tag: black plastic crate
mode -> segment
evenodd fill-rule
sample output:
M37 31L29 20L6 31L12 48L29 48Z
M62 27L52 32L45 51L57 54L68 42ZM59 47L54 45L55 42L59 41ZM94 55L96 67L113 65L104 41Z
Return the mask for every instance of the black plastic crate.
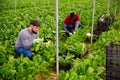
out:
M88 53L88 48L86 48L85 52L82 54L70 51L66 50L66 51L62 53L61 51L59 54L59 56L63 57L65 59L68 53L69 54L73 54L74 55L74 59L79 58L81 59L85 57ZM59 69L62 70L67 71L71 69L73 65L72 62L59 62Z
M68 62L59 62L59 70L62 70L67 71L71 69L72 65L72 63Z
M120 80L120 44L116 44L112 42L110 42L106 47L106 80Z
M86 48L85 52L82 54L72 51L66 50L66 51L62 53L61 51L59 54L59 56L62 56L65 60L66 55L69 54L73 54L74 55L74 59L79 58L81 59L85 57L88 53L88 48Z
M83 58L88 54L88 48L86 48L85 52L82 54L72 51L69 51L69 53L74 55L74 59L78 58L82 59Z

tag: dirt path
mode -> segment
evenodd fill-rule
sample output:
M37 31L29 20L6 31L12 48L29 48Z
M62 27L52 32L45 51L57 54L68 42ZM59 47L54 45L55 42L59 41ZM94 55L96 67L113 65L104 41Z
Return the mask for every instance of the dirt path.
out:
M41 73L39 76L39 79L37 80L57 80L57 76L55 70L51 70L50 73L50 74L45 73Z

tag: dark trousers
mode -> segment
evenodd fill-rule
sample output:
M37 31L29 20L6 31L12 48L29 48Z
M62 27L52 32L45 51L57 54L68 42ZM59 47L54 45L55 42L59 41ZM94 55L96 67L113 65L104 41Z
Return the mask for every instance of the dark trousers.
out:
M71 25L67 25L67 27L66 27L69 32L72 32L73 28L74 29L76 28L74 26L70 24ZM80 24L79 24L78 28L83 28L84 26Z
M66 27L69 32L73 32L71 31L75 29L75 27L74 26L70 24L71 25L67 25L67 27ZM84 28L84 26L80 24L79 24L78 28ZM69 36L70 36L69 33L66 32L66 35Z

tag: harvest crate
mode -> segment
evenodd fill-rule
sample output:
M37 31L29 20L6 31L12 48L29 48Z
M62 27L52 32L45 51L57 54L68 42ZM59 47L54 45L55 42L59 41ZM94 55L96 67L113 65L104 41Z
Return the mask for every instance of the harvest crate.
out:
M98 26L102 26L100 27L104 26L108 26L114 22L115 20L115 18L113 14L108 14L108 17L107 14L101 14L98 18Z
M88 54L88 49L86 49L86 51L82 54L78 53L74 53L75 57L75 59L78 58L82 59L83 58Z
M74 55L74 59L79 58L81 59L85 57L88 53L88 48L86 48L85 52L81 54L73 51L71 51L67 52Z
M94 31L94 34L99 35L103 32L110 30L109 29L109 25L111 25L115 20L113 15L111 14L110 13L109 17L105 17L106 14L103 14L98 17L97 27Z
M72 63L68 62L59 62L59 70L62 70L67 71L71 69L72 65Z
M88 49L86 48L85 52L82 54L70 51L66 50L67 51L63 53L61 52L60 51L59 56L63 57L65 59L67 55L67 54L71 54L74 55L74 59L79 58L81 59L85 57L88 53ZM59 69L62 70L67 71L71 69L73 65L72 62L59 62Z
M120 80L120 44L115 44L112 42L110 42L109 45L106 46L106 80Z

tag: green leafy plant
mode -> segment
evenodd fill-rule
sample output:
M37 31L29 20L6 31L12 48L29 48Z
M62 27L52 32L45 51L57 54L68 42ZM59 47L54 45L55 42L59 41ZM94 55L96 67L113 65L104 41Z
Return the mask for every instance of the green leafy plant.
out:
M85 54L84 53L86 49L86 45L83 43L75 43L69 47L68 50L81 54Z

